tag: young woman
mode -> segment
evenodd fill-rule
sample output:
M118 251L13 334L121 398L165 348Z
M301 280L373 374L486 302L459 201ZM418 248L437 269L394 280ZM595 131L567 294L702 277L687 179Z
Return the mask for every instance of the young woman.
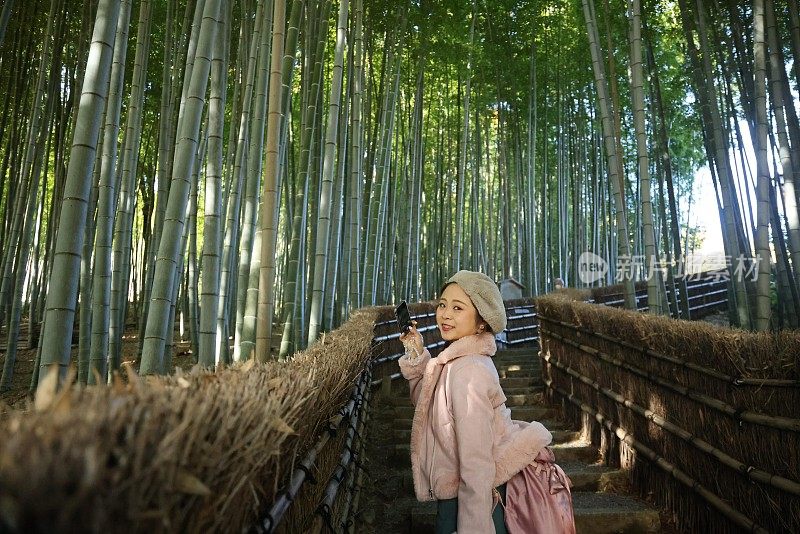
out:
M492 358L496 351L494 334L506 328L506 316L502 298L494 281L484 274L462 270L450 278L442 289L436 312L437 325L447 346L436 359L424 347L422 335L414 328L400 338L407 350L399 361L402 374L410 383L411 397L415 407L410 446L414 487L418 500L437 500L436 534L506 533L503 509L497 502L504 502L505 483L535 460L537 456L552 440L550 432L539 422L512 421Z

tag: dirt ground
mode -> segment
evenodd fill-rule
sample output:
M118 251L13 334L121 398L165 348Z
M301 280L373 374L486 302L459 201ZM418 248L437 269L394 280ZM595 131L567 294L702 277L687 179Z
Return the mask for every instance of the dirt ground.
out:
M29 390L33 372L37 349L29 349L27 321L23 321L18 343L17 353L11 387L8 391L0 392L0 417L11 408L24 410L31 399ZM188 338L181 340L180 334L176 331L173 349L173 370L178 367L189 369L195 362L195 356L192 352ZM137 358L138 348L138 331L134 325L129 324L123 337L121 361L129 361L134 362L134 367L138 369L139 363ZM5 332L1 332L0 340L0 369L4 366L6 353L7 341ZM77 367L77 356L78 346L75 342L72 346L71 360ZM73 340L77 339L77 334Z

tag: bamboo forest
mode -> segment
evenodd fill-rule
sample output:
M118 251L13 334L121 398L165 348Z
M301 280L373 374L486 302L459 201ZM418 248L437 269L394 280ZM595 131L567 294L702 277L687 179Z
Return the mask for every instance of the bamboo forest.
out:
M663 353L683 347L681 371L704 365L736 380L778 388L782 402L759 390L755 408L738 398L727 413L783 420L764 442L794 460L762 466L742 452L740 478L756 467L777 478L752 516L723 493L696 509L667 489L649 497L660 510L662 532L792 531L800 526L798 456L800 358L795 330L800 322L800 187L800 8L790 0L0 0L0 434L18 440L0 447L0 531L104 531L114 517L129 517L110 531L235 531L250 528L281 495L297 496L281 525L285 532L320 531L325 520L334 532L366 532L381 522L360 514L376 495L324 501L326 473L312 495L280 491L329 419L347 407L349 393L389 395L388 353L401 351L390 310L405 299L418 323L436 331L432 301L456 270L478 271L519 290L505 301L510 325L497 339L512 348L514 332L536 327L532 356L549 400L585 426L588 407L568 402L579 390L557 374L579 372L568 351L586 350L585 332L568 344L566 322L600 333L591 310L617 294L620 319L603 319L625 343L658 352L657 333L688 332ZM95 452L110 431L109 452L148 427L155 445L96 465L133 465L127 489L86 484L88 495L123 495L128 505L72 504L49 516L24 506L49 476L25 457L74 458L41 436L99 403L118 411L104 423L70 423L69 438ZM213 377L231 388L213 425L253 434L203 447L239 450L239 443L271 443L258 468L230 459L230 488L188 462L214 463L174 436L200 398L180 404L170 391L202 390ZM331 437L331 444L367 455L376 444L359 436L371 423L353 414L352 436ZM703 345L702 307L713 308L728 341ZM159 397L172 404L159 427L139 409ZM667 418L692 409L642 398L643 407ZM644 459L648 454L598 417L595 425ZM521 314L536 308L537 326L513 328L514 305ZM171 447L183 463L173 468L148 461ZM161 476L184 497L154 501ZM670 479L649 475L633 476L633 488ZM711 250L719 261L696 266L692 260ZM695 476L693 489L727 485ZM361 488L357 468L341 484ZM246 412L236 401L277 412ZM701 306L696 277L708 282ZM137 398L117 410L112 399ZM121 423L120 410L139 422ZM713 347L693 357L691 347ZM261 419L275 426L250 428Z

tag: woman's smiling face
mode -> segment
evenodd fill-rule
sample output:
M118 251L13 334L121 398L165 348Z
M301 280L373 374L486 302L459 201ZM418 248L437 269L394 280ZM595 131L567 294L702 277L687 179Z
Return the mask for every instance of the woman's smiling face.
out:
M444 341L453 341L469 335L477 334L483 322L469 297L457 283L450 283L444 290L439 300L436 312L437 325Z

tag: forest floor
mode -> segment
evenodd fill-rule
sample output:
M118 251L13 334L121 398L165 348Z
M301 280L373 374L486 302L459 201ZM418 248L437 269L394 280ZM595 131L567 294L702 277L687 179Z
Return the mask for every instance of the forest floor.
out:
M10 408L25 410L31 398L29 389L33 373L37 349L28 347L28 334L27 321L23 321L18 341L19 342L11 387L8 391L0 392L0 419ZM172 371L179 367L187 369L195 365L195 356L192 352L188 338L184 340L180 339L180 334L176 332L172 360L173 366ZM134 362L134 368L138 368L138 331L134 325L128 325L123 336L121 362ZM4 367L7 342L3 332L0 336L0 368ZM73 343L72 348L72 362L77 361L77 343Z

